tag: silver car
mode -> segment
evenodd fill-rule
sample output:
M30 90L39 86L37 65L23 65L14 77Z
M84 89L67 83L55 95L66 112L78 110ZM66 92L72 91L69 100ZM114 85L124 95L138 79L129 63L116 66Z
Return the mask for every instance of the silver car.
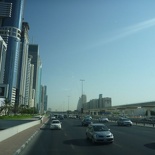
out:
M132 124L133 124L131 120L127 118L119 118L117 121L117 125L120 126L132 126Z
M108 130L108 127L101 123L93 123L95 124L90 124L86 130L86 138L89 139L94 143L112 143L114 141L114 137L112 133L111 133L109 128Z
M100 122L105 123L109 122L109 119L104 117L101 117L97 120Z

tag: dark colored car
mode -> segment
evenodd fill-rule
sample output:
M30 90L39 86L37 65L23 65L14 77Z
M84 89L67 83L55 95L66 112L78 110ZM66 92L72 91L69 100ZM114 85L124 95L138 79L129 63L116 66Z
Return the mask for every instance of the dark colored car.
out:
M92 120L92 116L88 115L84 116L85 119L89 119Z
M57 117L59 120L63 120L64 118L64 116L62 115L58 115Z
M87 126L92 123L92 120L88 118L84 118L81 123L83 127L84 126Z

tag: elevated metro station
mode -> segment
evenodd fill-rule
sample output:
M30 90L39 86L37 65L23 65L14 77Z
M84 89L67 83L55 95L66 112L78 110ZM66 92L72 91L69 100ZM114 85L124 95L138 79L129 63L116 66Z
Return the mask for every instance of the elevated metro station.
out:
M100 115L105 114L105 115L109 113L110 114L112 114L117 115L115 114L122 115L137 117L150 116L151 116L151 111L154 111L155 113L155 101L149 101L151 102L146 102L131 104L121 105L102 108L92 109L84 109L84 113L88 113L92 115Z

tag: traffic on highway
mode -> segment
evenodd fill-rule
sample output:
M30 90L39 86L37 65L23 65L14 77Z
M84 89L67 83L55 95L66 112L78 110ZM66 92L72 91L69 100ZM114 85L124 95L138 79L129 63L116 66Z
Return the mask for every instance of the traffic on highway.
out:
M61 122L61 130L57 129L53 130L50 129L51 119L41 128L39 132L32 140L26 148L22 151L21 155L38 155L36 154L43 155L65 155L63 154L70 155L95 155L93 154L102 155L108 155L106 154L115 155L129 155L133 154L140 155L155 155L155 128L153 127L140 126L136 125L128 126L121 126L117 124L117 122L109 120L109 121L105 123L101 123L96 119L92 119L92 123L86 127L81 124L82 119L76 118L65 118L60 120ZM88 138L86 134L87 128L95 123L104 125L106 130L110 132L114 139L109 143L95 143Z

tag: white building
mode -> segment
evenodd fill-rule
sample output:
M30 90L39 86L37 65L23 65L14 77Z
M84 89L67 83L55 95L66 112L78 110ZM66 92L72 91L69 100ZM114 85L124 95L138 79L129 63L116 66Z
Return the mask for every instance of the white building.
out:
M6 54L7 46L5 42L4 41L0 35L0 83L2 84L4 81L4 76L5 64Z

